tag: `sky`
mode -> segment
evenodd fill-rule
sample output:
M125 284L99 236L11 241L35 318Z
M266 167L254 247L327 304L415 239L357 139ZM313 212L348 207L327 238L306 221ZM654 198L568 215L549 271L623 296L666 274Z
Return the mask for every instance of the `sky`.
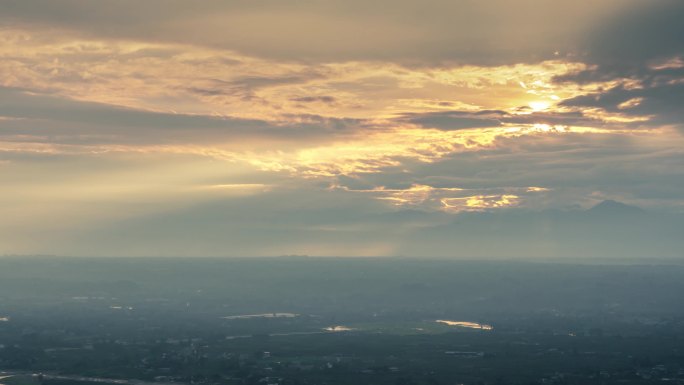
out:
M684 2L676 0L487 0L343 0L201 0L109 0L1 0L0 13L0 254L45 254L87 256L396 256L460 258L681 257L684 239Z

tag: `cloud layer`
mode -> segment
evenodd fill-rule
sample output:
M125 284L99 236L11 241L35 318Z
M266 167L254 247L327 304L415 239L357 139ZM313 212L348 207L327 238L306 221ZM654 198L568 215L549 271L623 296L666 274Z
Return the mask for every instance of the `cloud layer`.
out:
M278 255L282 254L459 256L567 256L575 242L586 241L578 256L646 256L648 248L634 246L659 243L652 253L671 257L683 246L672 230L680 225L684 204L684 117L680 106L684 96L684 32L679 21L684 9L678 1L609 0L600 3L543 1L441 1L415 2L307 1L290 4L266 1L206 1L200 6L179 0L103 3L79 0L4 1L0 14L0 212L6 220L0 227L0 252L94 255ZM586 210L605 200L615 200L644 208L645 213L630 217Z

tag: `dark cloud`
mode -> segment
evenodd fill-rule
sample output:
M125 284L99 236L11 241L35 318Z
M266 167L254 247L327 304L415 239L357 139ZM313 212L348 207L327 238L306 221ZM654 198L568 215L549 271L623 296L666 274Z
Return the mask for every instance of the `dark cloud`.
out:
M320 78L320 74L311 73L294 76L266 77L268 76L244 76L229 80L211 79L205 81L206 85L201 87L197 86L184 88L192 94L204 96L229 96L238 97L244 101L260 101L266 104L268 103L257 95L257 90L280 85L301 84L313 79Z
M645 122L636 122L631 125L648 125L652 126L673 125L684 127L684 110L681 105L684 100L684 77L672 79L672 83L659 84L647 81L642 82L644 88L627 88L620 86L598 93L580 96L565 101L560 104L567 107L598 108L611 112L620 113L628 116L639 117L645 116L650 118Z
M282 117L288 120L295 121L295 125L320 127L321 129L325 129L337 131L352 131L358 129L366 128L367 125L365 119L345 118L340 118L330 117L314 114L297 114L287 113L282 115Z
M674 124L681 127L684 122L684 115L681 106L684 95L684 68L680 65L670 66L664 65L669 60L681 60L684 55L684 3L676 0L665 0L656 2L646 2L637 7L622 11L588 31L583 44L586 54L582 59L594 65L585 70L557 77L554 81L584 84L599 82L615 82L620 84L610 89L603 90L564 101L560 105L576 107L594 107L631 116L647 116L652 117L645 124L653 126Z
M26 92L25 90L0 87L0 116L10 120L0 120L0 139L7 141L20 141L67 144L164 144L175 143L190 144L238 141L242 139L264 137L285 141L299 141L303 138L313 141L330 137L330 133L359 125L360 121L352 119L338 119L312 115L297 116L297 124L275 124L264 121L234 118L144 111L91 102L78 101L55 95L44 95Z
M478 112L464 111L446 111L444 112L415 113L403 115L402 120L410 123L415 124L428 128L435 128L445 130L454 130L475 128L494 127L502 125L502 119L508 114L500 111L482 111Z
M598 119L585 116L583 112L579 111L571 111L569 112L537 112L521 115L508 115L503 121L510 124L544 124L555 125L576 126L593 127L597 128L609 126L611 125Z
M586 35L584 45L587 51L589 60L602 66L604 71L624 74L644 66L654 59L668 58L684 53L684 2L677 0L661 0L655 1L642 2L636 7L624 9L591 28Z
M598 134L591 135L562 133L498 139L492 148L474 152L456 153L432 163L404 162L401 167L378 174L363 175L357 185L381 185L385 186L418 184L479 190L499 188L503 186L523 187L536 186L552 189L552 194L539 197L527 202L528 206L539 208L562 207L584 202L595 192L600 192L605 198L642 202L659 202L665 206L676 205L682 198L681 192L684 188L684 160L678 147L678 141L674 141L670 147L654 152L652 148L639 146L638 141L628 135Z
M156 140L166 142L177 140L191 136L200 140L207 130L212 131L214 135L229 134L231 129L237 131L262 130L270 128L266 123L254 120L223 118L207 116L152 112L119 107L98 103L77 101L57 96L28 93L20 89L0 88L0 116L21 119L13 122L0 122L4 126L14 126L17 134L21 134L26 137L33 133L39 136L46 135L53 138L59 138L91 136L95 138L107 135L118 138L117 141L124 143L154 140L151 136L156 132ZM3 134L11 134L6 129Z
M0 88L0 115L9 117L87 123L105 126L109 125L120 126L133 125L154 128L165 128L169 129L195 127L200 128L233 126L237 120L198 115L150 112L91 102L78 101L54 95L42 95L11 88ZM246 120L239 120L240 125L256 125L261 122Z
M15 25L40 25L67 29L79 34L91 36L173 42L220 47L255 55L300 60L384 60L436 64L446 61L485 64L532 62L554 57L556 51L567 53L578 49L582 32L601 21L603 17L644 3L638 0L619 0L559 2L528 0L515 1L495 0L486 3L468 0L451 1L427 0L422 2L385 0L371 2L359 0L335 1L310 0L294 2L207 0L200 4L177 0L94 2L86 0L9 0L4 2L0 20Z
M331 96L302 96L304 97L300 97L289 99L296 102L307 103L314 103L318 102L328 104L334 104L337 100L335 97Z
M453 130L492 127L497 127L506 124L540 124L559 125L600 127L608 124L597 119L584 116L581 111L561 112L530 112L526 114L512 114L504 111L496 110L466 111L447 111L405 114L398 120L430 128L435 128L443 130Z

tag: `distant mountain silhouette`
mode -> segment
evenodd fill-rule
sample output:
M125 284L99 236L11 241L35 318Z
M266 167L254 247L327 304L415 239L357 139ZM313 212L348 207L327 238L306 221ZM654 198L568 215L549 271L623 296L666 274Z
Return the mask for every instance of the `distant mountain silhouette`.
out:
M589 213L595 215L611 216L622 215L629 215L642 214L646 212L643 209L612 200L604 200L586 211Z

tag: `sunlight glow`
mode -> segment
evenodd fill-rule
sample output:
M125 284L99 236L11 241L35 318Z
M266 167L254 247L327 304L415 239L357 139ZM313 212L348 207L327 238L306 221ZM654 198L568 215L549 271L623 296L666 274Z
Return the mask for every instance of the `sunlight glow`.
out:
M473 211L482 211L499 208L514 207L520 204L520 196L509 194L504 194L502 195L479 195L456 198L445 198L441 200L444 210L448 212Z
M529 103L528 102L529 107L535 112L547 110L551 105L552 104L546 101L534 101Z

